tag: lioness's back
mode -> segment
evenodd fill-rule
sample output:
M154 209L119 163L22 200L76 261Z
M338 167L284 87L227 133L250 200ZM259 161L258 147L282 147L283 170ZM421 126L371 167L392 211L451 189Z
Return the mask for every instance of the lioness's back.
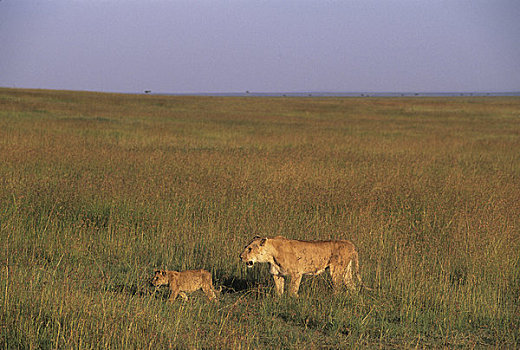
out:
M289 239L279 236L273 239L278 245L285 247L290 246L297 248L310 250L308 251L311 252L314 250L319 250L323 249L328 250L341 250L354 251L355 247L353 243L347 240L318 240L314 241L308 240L299 240Z

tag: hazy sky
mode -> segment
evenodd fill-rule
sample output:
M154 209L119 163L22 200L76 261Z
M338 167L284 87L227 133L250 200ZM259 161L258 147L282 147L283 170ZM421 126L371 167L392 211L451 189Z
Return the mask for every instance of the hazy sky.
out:
M341 1L279 0L274 1L232 0L0 0L0 87L15 87L130 92L148 91L177 93L196 92L288 92L306 91L337 92L438 92L487 91L491 92L520 91L520 0L345 0Z

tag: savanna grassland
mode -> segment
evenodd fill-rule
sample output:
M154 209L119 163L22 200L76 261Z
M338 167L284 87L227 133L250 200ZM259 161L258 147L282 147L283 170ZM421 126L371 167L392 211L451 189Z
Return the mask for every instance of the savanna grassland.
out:
M129 95L76 92L0 89L0 347L10 349L91 348L95 349L198 348L252 349L275 348L301 349L369 347L518 347L520 336L520 97L392 98L278 98ZM237 256L254 235L280 235L301 239L350 239L358 246L364 283L374 289L333 294L329 276L303 277L299 298L275 297L267 265L247 270ZM212 304L198 291L186 301L167 302L168 292L148 285L155 268L182 269L205 268L211 272L216 285L222 287L219 304Z

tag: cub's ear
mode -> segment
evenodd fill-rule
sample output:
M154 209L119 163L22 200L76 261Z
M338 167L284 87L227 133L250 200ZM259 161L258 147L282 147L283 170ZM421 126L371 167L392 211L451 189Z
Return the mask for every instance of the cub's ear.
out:
M253 237L253 240L261 238L260 236L256 235Z
M260 244L260 246L263 246L265 243L267 239L266 238L262 238L264 239L261 239Z
M157 274L161 272L160 270L156 270L155 269L154 274Z
M165 276L167 275L167 272L163 270L162 272L161 270L162 275Z

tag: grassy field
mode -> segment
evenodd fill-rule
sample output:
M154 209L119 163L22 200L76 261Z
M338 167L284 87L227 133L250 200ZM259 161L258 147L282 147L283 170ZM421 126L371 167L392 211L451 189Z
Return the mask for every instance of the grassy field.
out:
M520 338L520 97L398 98L307 98L187 97L0 89L0 347L8 349L103 348L223 348L227 349L392 347L518 347ZM333 294L329 276L303 278L299 298L276 298L267 265L247 270L237 258L245 244L256 234L304 239L350 239L358 246L364 282L375 290ZM148 281L155 268L181 269L204 268L212 272L215 284L223 287L218 305L209 304L202 293L193 293L188 301L167 302L168 290L150 288Z

